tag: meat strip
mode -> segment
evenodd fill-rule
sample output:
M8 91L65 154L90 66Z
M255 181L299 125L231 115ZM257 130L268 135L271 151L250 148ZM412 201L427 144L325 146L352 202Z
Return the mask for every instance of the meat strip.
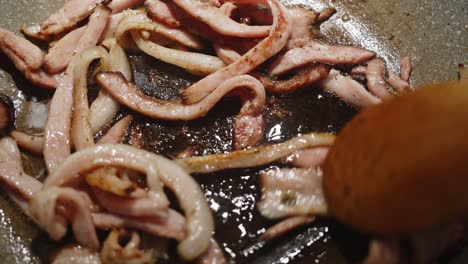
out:
M323 89L334 94L350 105L360 108L368 107L368 106L380 103L381 99L378 98L368 92L361 84L354 80L349 76L342 75L339 71L332 69L329 75L321 84Z
M298 151L289 156L285 158L285 162L295 167L302 168L315 168L321 166L325 160L327 156L329 149L328 147L319 147L315 148L307 149Z
M260 237L261 240L266 240L264 241L272 240L290 232L293 230L305 225L307 225L311 223L315 220L315 217L305 216L295 216L286 219L282 221L267 229Z
M43 137L39 136L35 136L27 134L26 133L15 130L11 132L10 136L15 140L19 147L23 148L32 153L36 154L41 155L43 151L43 147L44 143Z
M254 74L264 86L267 91L274 93L288 93L309 85L315 84L319 82L327 77L331 67L321 64L317 64L319 65L305 67L297 72L292 77L285 79L277 79L276 77L265 75L266 74L254 73Z
M70 132L73 97L73 73L75 65L79 62L79 56L75 55L61 79L58 87L53 97L50 105L48 118L46 123L44 135L44 156L47 167L50 173L64 159L70 154ZM99 5L91 16L86 31L80 41L78 46L75 50L76 54L80 54L85 49L96 45L105 27L110 14L110 9Z
M369 62L366 71L366 77L369 91L376 96L383 100L387 100L393 97L393 94L389 91L392 89L388 86L386 78L386 69L385 62L381 59L374 59Z
M39 48L24 38L17 36L11 32L0 28L0 49L14 64L17 69L24 74L26 78L34 84L40 87L50 89L55 89L58 84L55 78L42 71L41 67L44 61L44 54Z
M101 166L117 166L127 168L147 174L147 183L150 189L157 191L161 189L161 182L170 190L174 193L184 213L187 220L186 228L187 236L178 244L178 252L185 260L193 260L202 254L209 246L211 237L214 230L214 225L211 213L208 205L205 199L203 192L198 184L185 170L172 161L158 155L126 145L116 144L100 145L82 150L73 154L62 163L45 181L44 186L46 189L55 186L63 186L75 181L81 177L79 174Z
M410 56L406 56L401 59L400 74L401 79L407 83L408 83L411 75L412 69L411 57Z
M289 155L299 150L325 146L330 146L334 141L334 136L329 134L312 133L299 136L279 144L263 146L242 150L234 151L229 153L203 156L176 160L185 170L191 173L209 173L227 169L244 168L248 168L266 165Z
M320 12L315 22L315 23L319 25L328 20L338 11L336 9L332 7L328 7L321 11Z
M323 194L322 183L322 172L316 168L302 169L293 168L295 169L284 168L282 169L273 169L266 171L260 172L260 178L262 189L262 194L261 199L257 204L259 210L262 215L269 219L275 219L292 216L317 215L326 215L328 208Z
M112 0L111 3L108 4L108 7L112 10L112 14L116 14L126 10L129 9L134 8L141 5L146 1L144 0Z
M63 71L68 65L73 55L73 53L79 41L83 35L86 30L86 26L75 29L70 32L61 39L54 44L52 46L49 50L47 56L46 54L44 58L45 62L44 65L48 72L53 73L58 73Z
M213 6L209 3L205 3L198 0L174 0L175 3L190 15L207 24L215 31L223 35L229 36L251 38L261 38L266 36L269 34L270 26L252 26L239 23L224 14L223 11Z
M270 73L273 75L281 75L295 68L303 66L310 63L317 62L334 65L337 64L358 64L367 61L375 56L374 52L359 48L349 46L345 46L321 44L312 40L308 45L301 48L295 48L288 51L273 62L270 67Z
M59 34L64 32L72 28L87 17L92 14L95 7L104 2L104 0L70 0L65 2L64 6L59 10L51 15L40 25L36 25L26 28L22 28L22 32L27 35L31 37L43 40L47 40L52 37Z
M146 0L145 2L145 6L149 16L154 20L159 22L165 25L170 27L177 28L181 26L181 24L179 20L175 17L172 10L168 5L166 2L159 0Z
M285 45L290 35L292 24L289 18L287 9L280 3L276 0L267 0L274 18L274 22L271 28L269 36L267 37L251 49L238 60L224 68L206 77L183 91L182 94L185 103L189 104L193 104L198 102L209 95L212 92L223 82L229 78L247 73L254 69L281 50Z
M127 115L112 126L107 132L97 143L99 144L103 144L118 143L122 142L132 121L133 121L133 116L129 115Z

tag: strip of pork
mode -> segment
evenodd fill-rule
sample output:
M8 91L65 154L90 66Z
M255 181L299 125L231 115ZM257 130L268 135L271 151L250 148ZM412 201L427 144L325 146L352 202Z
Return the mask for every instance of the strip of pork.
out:
M197 261L197 264L223 264L227 263L227 262L222 250L214 239L211 239L211 241L209 249L201 256L199 258Z
M173 12L166 2L159 0L146 0L145 2L145 6L149 16L154 20L159 22L165 25L173 28L177 28L181 26L181 24L179 20L173 15Z
M274 239L283 235L295 229L308 224L312 223L315 219L315 217L307 216L295 216L286 219L282 221L267 229L260 237L261 240L265 240L266 241Z
M380 103L382 100L369 93L361 84L354 80L349 76L345 76L341 74L338 70L332 69L329 75L321 84L325 90L334 94L350 105L360 108L368 107L368 106Z
M41 68L44 61L44 55L41 49L40 49L32 43L24 38L20 37L9 31L0 28L0 49L14 64L17 69L24 74L26 78L34 84L40 87L50 89L55 89L58 84L56 78L44 72Z
M222 35L249 38L260 38L265 37L269 34L270 26L252 26L239 23L224 14L222 10L213 6L209 3L204 2L197 0L174 0L175 3L190 15L207 24L214 30Z
M330 71L330 67L322 64L317 64L319 65L305 67L297 72L293 74L293 76L287 79L278 79L273 76L269 76L259 73L252 74L259 79L259 80L264 86L267 91L274 93L287 93L292 92L296 90L305 86L314 84L318 83L327 77Z
M58 41L54 43L47 53L44 58L44 66L48 72L53 73L57 73L61 72L66 69L73 55L74 51L76 47L83 35L86 30L86 26L84 26L74 30L70 32Z
M205 199L203 192L197 182L181 167L174 162L158 155L126 145L116 144L100 145L77 152L62 162L60 166L47 178L44 184L46 189L55 186L62 186L79 179L81 173L100 166L117 166L127 168L147 174L147 183L150 189L158 191L161 186L160 179L164 185L174 193L181 207L185 214L187 221L186 227L188 235L178 244L178 252L185 260L193 260L202 254L209 246L211 237L214 230L214 225L211 213L208 205Z
M261 201L257 203L258 209L263 216L269 219L276 219L285 217L307 215L326 215L328 208L323 194L322 181L322 172L318 169L313 168L303 169L295 169L284 168L282 169L273 169L266 171L260 172L260 178L262 189Z
M173 49L162 46L148 40L143 39L139 32L132 31L131 34L138 48L147 54L157 59L180 67L196 74L204 76L217 71L225 66L223 61L217 57L200 53L186 51Z
M287 9L282 4L276 0L267 0L274 18L273 24L271 27L269 36L267 37L251 49L238 60L218 71L206 77L183 91L182 94L185 103L189 104L193 104L200 101L211 93L223 82L229 78L247 73L258 67L261 64L281 50L285 46L290 34L292 25Z
M234 151L229 153L203 156L197 157L193 157L182 159L176 161L190 173L209 173L227 169L244 168L248 168L266 165L292 154L297 151L311 148L329 146L334 142L335 137L330 134L311 133L309 134L301 135L279 144L255 147L250 149Z
M108 7L112 10L112 14L116 14L126 10L129 9L142 5L145 1L146 0L112 0L111 3L108 4Z
M288 51L273 62L270 67L270 73L273 75L281 75L295 68L300 67L313 62L319 62L333 65L338 64L358 64L367 61L375 56L374 52L359 48L348 46L343 46L322 44L314 41L308 43L308 45L301 48L295 48Z
M51 172L64 159L70 155L70 133L71 119L73 100L73 73L75 65L79 62L79 56L75 55L61 79L58 87L52 99L50 106L44 134L44 156L47 169ZM75 50L78 55L85 49L96 45L105 27L110 14L110 9L99 5L91 16L86 31L80 41L78 46Z
M149 234L162 237L175 239L181 241L185 239L187 235L185 228L186 226L186 222L183 216L173 210L169 210L168 217L164 218L125 217L103 212L92 214L93 221L97 228L103 229L116 228L125 228L141 230Z
M88 98L87 79L88 68L94 60L99 59L102 64L107 64L109 54L105 48L95 46L97 47L92 47L79 54L80 60L75 66L73 74L73 111L71 129L71 136L74 146L77 151L89 147L94 146L94 138L90 123L90 118ZM107 65L104 66L106 69Z
M95 7L104 2L104 0L70 0L65 2L64 6L59 10L50 16L40 25L36 25L26 28L22 28L22 32L27 35L31 37L43 40L47 40L54 36L67 31L75 26L80 22L92 14Z
M369 91L376 96L383 100L387 100L393 97L393 95L389 86L386 79L387 70L385 64L384 60L376 58L369 62L366 71L366 77Z
M120 108L120 104L113 99L107 92L101 90L98 95L98 96L92 103L89 110L91 130L92 130L93 134L97 133L99 131L112 120ZM114 71L120 72L127 80L131 80L132 76L132 73L128 59L123 49L114 39L111 39L105 44L109 51L109 62L108 69Z

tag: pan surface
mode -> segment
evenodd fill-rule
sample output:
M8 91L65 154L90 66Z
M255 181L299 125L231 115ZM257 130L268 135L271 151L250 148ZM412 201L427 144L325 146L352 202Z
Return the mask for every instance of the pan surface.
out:
M468 2L464 0L422 0L418 1L392 0L383 1L373 0L285 0L285 4L302 4L318 10L332 5L339 11L331 20L322 25L323 38L330 43L349 44L372 50L387 60L390 69L398 70L399 59L406 55L412 55L414 67L412 78L413 85L446 79L456 79L458 63L468 63ZM355 263L367 253L366 238L354 233L331 221L320 221L292 233L272 243L263 244L257 242L257 236L273 223L261 218L255 207L259 194L257 175L259 170L237 170L220 172L212 175L196 175L215 214L217 240L232 263ZM298 134L313 131L337 132L354 114L355 110L329 94L321 92L317 87L310 87L289 95L272 97L265 113L267 124L265 143L281 142ZM145 149L171 157L188 146L194 147L199 155L224 152L231 150L232 126L233 119L239 108L237 101L225 100L204 119L186 123L171 123L140 118L133 124L143 135ZM0 192L0 258L2 263L40 263L49 250L58 247L9 201L4 192ZM50 92L40 90L27 83L4 56L0 54L0 92L10 96L14 101L16 112L16 128L29 133L40 133L44 123ZM144 56L132 54L131 61L134 71L135 82L150 94L165 98L176 96L178 89L186 87L197 79L175 68ZM42 0L20 1L0 0L0 27L17 32L21 25L40 21L63 4L63 0ZM41 159L33 156L24 155L26 169L39 178L44 176ZM468 263L468 251L458 250L450 263ZM176 258L168 257L161 263L181 263Z

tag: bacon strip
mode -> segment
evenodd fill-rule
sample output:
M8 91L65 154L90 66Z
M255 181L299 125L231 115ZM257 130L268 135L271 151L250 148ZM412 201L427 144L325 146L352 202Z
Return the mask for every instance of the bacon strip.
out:
M93 103L91 104L89 112L91 129L94 134L101 130L102 128L112 120L120 108L119 103L114 100L107 92L101 90ZM129 62L127 56L121 46L113 38L106 42L106 46L109 50L109 70L117 71L123 74L128 81L132 78L132 73Z
M131 217L120 216L107 213L93 213L93 221L97 228L103 229L116 228L129 228L141 230L153 235L168 238L172 238L182 242L186 236L185 228L186 224L184 217L175 211L174 210L170 210L167 218L153 218Z
M197 103L214 91L220 84L229 78L247 73L254 69L281 50L285 46L290 34L292 25L286 8L276 0L267 0L274 18L273 24L271 27L269 36L267 37L241 57L240 59L218 71L204 78L182 92L182 96L185 103L192 104Z
M141 31L143 30L155 33L185 46L194 49L203 49L204 45L202 41L198 38L182 29L170 28L164 25L154 21L150 20L147 16L145 12L139 11L135 11L137 12L128 13L128 15L123 19L118 27L115 37L119 43L121 41L127 32L132 30L136 30Z
M227 263L227 261L224 255L222 250L214 239L211 239L210 247L208 249L203 255L198 258L197 264L223 264Z
M14 64L17 69L24 74L26 78L34 84L43 88L54 89L58 86L57 81L54 77L49 75L41 70L41 67L44 61L44 54L39 48L29 41L21 37L17 36L11 32L0 28L0 49Z
M313 41L303 48L295 48L288 51L277 59L271 64L270 71L271 75L281 75L295 68L300 67L313 62L319 62L329 64L357 64L368 60L374 57L376 53L364 49L347 46L336 46L321 44Z
M251 26L239 23L224 14L223 11L213 6L209 3L205 3L198 0L173 0L175 4L182 8L185 12L210 26L215 31L223 35L229 36L251 38L261 38L267 36L271 26Z
M410 56L406 56L401 59L400 74L401 79L405 82L408 83L411 75L412 69L411 57Z
M87 81L87 75L89 66L94 60L99 59L105 63L109 55L107 51L102 47L92 47L79 54L80 58L79 63L75 66L73 76L74 79L73 84L73 100L74 104L71 131L71 136L76 150L80 150L94 145L93 133L91 129L89 111Z
M381 100L368 92L361 84L354 80L349 76L342 75L339 71L332 69L329 75L321 84L325 90L334 94L350 105L361 108L367 107L371 105L377 104L381 102Z
M286 156L285 162L295 167L302 168L315 168L321 166L325 160L329 151L329 147L318 147L316 148L306 149L298 151L287 157Z
M261 201L257 203L258 209L263 216L269 219L276 219L284 217L306 215L326 215L328 210L325 199L323 195L322 184L322 171L315 169L294 169L284 168L282 169L274 169L266 171L260 173L260 177L262 189L262 196Z
M334 141L334 136L329 134L311 133L299 136L279 144L263 146L242 150L234 151L229 153L194 157L177 160L176 161L190 173L209 173L225 169L244 168L248 168L265 165L273 162L289 155L299 150L325 146L330 146Z
M130 9L141 5L146 1L144 0L112 0L111 3L108 4L108 7L112 10L112 14L116 14L128 9Z
M308 224L312 223L315 219L315 217L305 216L294 216L296 217L291 217L284 220L267 229L260 237L261 241L262 240L268 241L274 239L283 235L295 229Z
M167 48L147 40L144 40L138 32L131 32L133 38L139 49L151 56L164 62L178 66L192 72L202 75L210 74L224 67L224 62L217 57L200 53L191 52Z
M376 96L383 100L387 100L393 97L392 93L390 91L391 88L388 85L385 77L386 73L386 69L385 62L381 59L374 59L369 62L366 71L366 76L368 85L368 89Z
M84 193L71 188L53 186L45 188L34 194L30 202L30 214L38 223L50 236L53 240L60 240L65 236L67 229L67 219L71 222L76 240L82 245L94 250L99 249L99 242L96 234L90 209L92 205L90 198ZM59 207L63 209L58 213Z
M63 7L55 13L51 15L40 25L35 25L31 27L27 28L22 28L23 33L31 37L39 39L46 40L55 35L57 35L74 27L76 24L92 14L95 7L105 1L103 0L70 0L66 1Z
M84 26L74 30L70 32L58 41L49 49L48 54L45 55L44 60L45 60L44 65L48 72L53 73L58 73L63 71L67 67L70 62L73 55L75 49L83 35L86 30L86 26Z
M264 86L267 91L274 93L286 93L294 91L305 86L314 84L319 82L327 77L330 71L330 67L322 64L317 64L319 65L304 68L300 70L296 73L290 78L286 79L276 79L275 77L263 75L264 74L254 73L254 74Z
M111 145L101 145L83 150L75 153L62 162L61 166L56 169L46 180L44 184L45 189L54 186L62 186L78 179L81 173L100 166L118 166L142 172L147 174L147 181L150 189L158 191L160 187L159 178L163 182L166 187L173 191L178 200L187 220L186 226L188 234L180 243L178 247L179 254L186 260L193 260L201 254L208 248L212 234L214 230L214 225L210 210L205 199L202 191L196 181L174 162L155 154L126 145L116 144Z
M8 55L7 51L13 53L21 62L25 64L27 70L35 70L39 69L42 65L44 61L43 59L44 55L43 51L35 45L26 39L18 36L11 32L7 30L0 28L0 48L4 53ZM16 61L13 61L15 64L16 66Z
M253 110L257 111L264 106L265 95L263 88L257 80L250 76L240 76L230 79L225 82L213 93L198 104L190 105L185 105L179 102L174 101L170 102L152 98L143 94L135 85L127 81L121 74L112 72L99 73L96 77L98 84L122 104L138 112L150 117L168 120L191 120L203 116L227 93L239 87L245 87L251 89L255 95L255 101L252 102Z
M302 6L294 6L288 9L289 13L290 12L293 25L291 34L285 49L292 49L298 47L302 47L316 37L312 33L312 27L316 22L318 14L314 11L309 9Z
M172 12L173 12L166 2L159 0L146 0L145 2L145 6L148 13L150 17L154 20L164 24L165 25L173 28L177 28L181 26L181 23L175 17Z
M107 132L107 133L96 143L101 144L120 143L124 138L128 128L133 120L133 116L129 115L127 115L112 126Z
M73 72L75 65L79 62L79 57L75 55L68 67L64 75L61 79L58 87L51 101L48 118L46 123L44 135L44 156L47 167L50 173L64 159L70 155L70 128L72 107L73 95ZM105 27L110 13L110 9L99 6L91 16L86 31L80 41L78 46L75 50L77 54L89 47L95 46Z
M44 142L43 137L30 135L19 131L13 130L10 135L16 142L20 147L25 149L35 154L42 154Z

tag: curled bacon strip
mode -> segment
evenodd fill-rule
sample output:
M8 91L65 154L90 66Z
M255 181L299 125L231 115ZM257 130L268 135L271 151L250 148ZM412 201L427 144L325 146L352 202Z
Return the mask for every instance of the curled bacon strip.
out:
M85 149L74 154L62 162L61 166L56 169L46 180L44 186L46 190L54 186L61 186L66 185L80 177L80 172L88 171L99 166L119 166L142 172L147 174L147 180L149 188L154 189L155 182L161 179L165 186L174 192L184 212L187 219L187 224L186 226L188 234L180 243L178 247L178 252L184 259L193 260L201 254L208 248L212 234L214 230L214 225L210 210L205 199L202 191L196 181L175 163L158 155L129 146L117 144L112 145L99 145L95 147Z
M111 3L108 4L108 7L112 10L112 14L116 14L128 9L133 8L142 4L146 1L144 0L112 0Z
M151 250L146 250L140 249L140 245L141 241L140 237L137 232L131 232L131 234L126 234L126 232L122 230L112 230L107 237L102 247L100 255L103 263L132 263L136 264L151 263L156 263L154 252ZM121 245L121 237L127 237L130 236L130 240L124 244L126 245Z
M192 104L197 103L214 91L221 83L230 78L250 72L268 59L276 54L285 46L290 34L292 25L287 10L281 3L276 0L266 0L271 9L274 19L273 23L270 30L269 36L267 37L251 49L238 60L218 71L202 79L182 92L182 96L185 103Z

